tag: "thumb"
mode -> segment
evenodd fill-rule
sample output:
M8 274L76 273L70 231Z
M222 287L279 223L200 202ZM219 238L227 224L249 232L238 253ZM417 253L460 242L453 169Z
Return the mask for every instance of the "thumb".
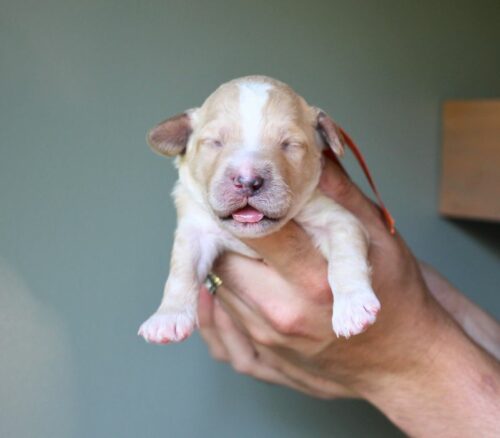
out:
M254 239L244 239L244 242L262 256L264 262L273 268L284 278L288 280L292 283L307 287L315 284L322 285L326 282L326 261L315 247L307 234L297 223L290 221L278 231L267 236Z
M319 187L322 192L356 216L367 230L372 238L379 238L383 235L390 236L379 207L370 200L352 181L347 174L339 164L330 159L326 159L324 168L320 180Z

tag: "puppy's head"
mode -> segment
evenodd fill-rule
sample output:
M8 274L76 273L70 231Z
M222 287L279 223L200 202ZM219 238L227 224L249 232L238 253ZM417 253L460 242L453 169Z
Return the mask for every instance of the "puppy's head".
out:
M340 155L343 151L343 138L334 122L322 111L309 105L287 85L273 79L261 76L251 76L234 80L219 87L199 108L193 109L160 123L149 132L148 141L152 148L162 155L177 156L180 178L210 210L225 228L240 237L256 237L271 233L283 225L299 211L317 186L321 170L321 150L326 144Z

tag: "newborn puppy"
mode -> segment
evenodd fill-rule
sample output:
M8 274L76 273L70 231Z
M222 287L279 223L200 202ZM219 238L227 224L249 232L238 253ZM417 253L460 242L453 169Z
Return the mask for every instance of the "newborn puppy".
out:
M265 236L276 231L293 219L308 233L328 262L328 279L334 298L332 325L337 336L349 337L360 333L375 321L380 304L371 287L369 266L367 261L368 237L360 223L351 213L320 192L317 188L322 168L322 150L329 146L337 156L342 156L345 139L336 124L320 109L310 106L286 84L264 76L250 76L231 81L219 87L201 106L166 120L152 129L147 137L151 147L162 155L177 156L179 179L173 192L178 218L169 274L161 303L157 311L141 325L139 332L148 342L161 344L186 339L197 325L197 304L199 291L217 256L227 250L255 258L260 257L239 239Z

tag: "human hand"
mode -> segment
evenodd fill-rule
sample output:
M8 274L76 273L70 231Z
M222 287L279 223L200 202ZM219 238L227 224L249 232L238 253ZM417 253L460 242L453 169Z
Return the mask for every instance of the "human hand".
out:
M331 306L332 296L326 274L326 261L312 245L309 238L297 224L291 222L279 232L265 238L246 241L263 256L264 263L233 254L224 256L216 268L225 283L218 290L215 303L206 294L202 294L200 310L200 328L214 355L223 360L230 360L236 369L262 379L287 385L311 394L322 397L356 396L355 390L349 387L349 375L360 377L355 368L369 366L366 351L360 364L356 364L353 354L356 346L377 340L382 343L394 342L399 330L391 331L391 327L401 325L402 320L414 320L425 301L426 289L415 260L400 238L389 234L376 206L364 196L335 163L327 161L321 182L323 191L352 212L359 218L371 236L370 262L374 270L373 284L383 308L375 325L365 333L348 341L337 339L331 328ZM331 357L335 357L335 367L331 363ZM385 299L396 294L396 299ZM409 314L403 318L405 310ZM224 309L233 317L226 315Z
M466 356L475 364L493 373L493 380L498 381L498 367L473 344L469 341L432 297L424 280L418 263L401 238L388 233L377 207L362 194L335 163L327 162L320 185L323 191L358 217L370 235L371 243L369 258L373 271L372 284L382 305L377 322L364 333L346 340L336 338L331 328L331 293L326 277L326 263L300 227L292 222L279 232L264 238L245 241L262 256L263 261L256 261L232 254L225 255L215 269L225 283L218 289L216 300L202 293L199 312L201 333L215 357L231 362L237 370L271 382L286 385L318 397L328 398L361 396L374 403L406 431L415 431L423 425L415 422L409 411L433 413L435 401L449 395L451 390L443 391L442 375L444 368L450 370ZM467 380L473 376L458 373L457 377ZM463 399L470 391L456 396ZM404 421L399 419L402 414L408 417ZM428 393L421 393L425 384Z

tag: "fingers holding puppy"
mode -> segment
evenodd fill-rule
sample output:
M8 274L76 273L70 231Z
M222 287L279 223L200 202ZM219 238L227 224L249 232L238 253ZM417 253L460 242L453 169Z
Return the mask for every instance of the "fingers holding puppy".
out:
M235 324L218 299L208 294L207 290L202 290L200 296L199 309L198 307L200 333L207 344L211 354L215 359L229 363L239 373L246 374L264 381L292 387L305 392L305 390L270 365L259 360L259 353L248 336Z
M215 271L223 279L224 285L217 290L217 296L250 331L250 335L264 345L280 343L283 336L295 336L309 339L318 337L331 332L331 312L332 296L327 278L326 262L320 257L318 262L319 266L311 266L306 262L299 258L290 259L290 264L297 264L299 272L294 272L287 276L262 262L235 254L224 254L215 265ZM324 265L324 271L320 268Z
M200 334L208 346L208 347L213 358L220 361L228 361L229 358L229 354L219 334L218 328L215 323L215 310L214 297L210 295L207 289L203 286L201 287L198 305L198 321Z
M332 383L325 385L323 380L302 370L287 359L273 352L273 348L261 344L238 325L234 321L230 314L233 315L233 310L227 301L227 297L235 294L221 287L218 291L218 297L209 297L209 301L201 298L199 311L200 331L209 346L211 354L217 359L227 362L238 372L269 383L285 386L312 396L327 399L342 397L354 397L357 396L343 386ZM216 353L221 350L222 344L223 356ZM219 290L224 292L219 295ZM221 299L222 294L225 298Z

